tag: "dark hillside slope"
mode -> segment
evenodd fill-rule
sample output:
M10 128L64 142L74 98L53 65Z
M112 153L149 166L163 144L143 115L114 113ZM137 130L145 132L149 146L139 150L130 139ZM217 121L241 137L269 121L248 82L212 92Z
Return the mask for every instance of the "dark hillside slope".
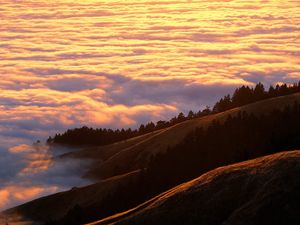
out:
M149 122L146 124L141 124L139 128L133 130L129 128L125 130L124 128L120 130L119 129L115 130L103 128L91 128L84 126L81 128L70 129L61 134L57 134L52 138L50 136L47 142L50 144L58 144L72 146L101 146L111 144L148 133L167 128L187 120L204 117L204 116L211 115L255 102L276 97L289 95L300 92L300 82L290 85L284 84L278 85L274 88L272 85L267 91L262 83L258 83L255 87L243 86L240 87L235 90L232 96L226 95L217 102L215 104L212 110L209 107L205 109L195 112L191 111L185 116L182 112L168 121L161 120L155 123Z
M5 211L0 214L0 222L2 218L7 218L12 223L10 220L15 218L15 214L20 217L16 219L21 223L24 221L34 221L38 224L43 224L48 221L54 221L63 217L68 214L73 214L77 211L99 202L101 202L107 196L116 189L129 183L133 181L138 177L139 171L134 171L134 172L120 176L101 181L95 184L90 185L85 187L74 188L68 191L58 193L41 198L35 200ZM70 224L80 223L80 219L83 215L80 213L75 216L75 222Z
M106 176L111 180L113 175L130 173L140 169L141 173L135 173L134 179L116 186L105 188L106 192L101 192L102 184L82 188L48 197L43 198L13 209L9 212L18 212L27 218L44 221L51 220L59 220L49 224L62 225L74 218L74 214L82 216L73 225L91 222L132 208L177 185L195 178L206 172L215 168L281 151L300 149L300 105L294 102L300 102L300 94L265 100L221 113L199 119L189 120L169 128L112 145L80 151L72 154L72 157L89 158L97 159L90 171L95 176L102 177L101 172L106 171ZM62 210L58 210L57 202L63 202Z
M89 225L103 225L107 224L122 225L192 225L200 224L211 225L295 225L300 224L300 151L292 151L276 154L228 166L218 168L203 175L196 179L178 186L161 194L145 203L131 210L91 224Z
M207 128L214 121L218 121L222 124L227 119L230 114L233 117L241 112L245 112L259 116L261 115L270 113L274 110L282 110L288 106L292 106L296 102L300 102L300 93L296 94L268 99L233 109L220 113L200 118L189 120L147 135L138 138L132 145L128 145L124 148L118 148L119 145L124 145L124 142L117 143L109 146L99 147L97 151L94 151L94 148L77 152L72 155L75 157L86 157L96 160L93 166L89 171L87 175L91 177L105 178L129 172L133 170L146 168L152 157L166 152L168 148L171 148L183 141L186 136L197 128ZM101 156L102 150L100 149L105 149L106 152L110 152L110 148L118 150L116 151L104 160Z

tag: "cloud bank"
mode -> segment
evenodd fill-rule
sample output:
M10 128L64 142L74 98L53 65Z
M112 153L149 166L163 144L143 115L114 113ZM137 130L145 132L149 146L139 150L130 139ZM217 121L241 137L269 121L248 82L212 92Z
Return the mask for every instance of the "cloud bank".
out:
M0 148L1 152L0 157L0 210L3 210L42 196L69 189L69 187L86 185L92 182L81 178L89 163L73 159L63 160L55 156L62 153L66 150L58 149L49 149L49 147L42 144L38 144L36 143L32 145L27 144L13 145L9 143L2 142Z

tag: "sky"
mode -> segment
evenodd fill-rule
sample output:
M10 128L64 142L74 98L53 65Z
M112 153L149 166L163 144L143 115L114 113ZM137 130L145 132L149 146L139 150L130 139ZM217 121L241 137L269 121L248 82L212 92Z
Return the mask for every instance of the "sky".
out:
M284 82L291 83L300 80L300 0L294 0L149 0L50 0L1 0L0 9L0 153L1 168L6 167L0 174L0 199L6 198L5 204L0 205L0 209L28 200L47 193L51 193L68 188L56 177L62 173L52 161L53 155L44 147L31 146L32 142L38 139L45 140L46 137L70 128L84 126L119 128L126 127L134 127L143 122L167 119L181 111L198 110L212 104L219 98L241 85L252 85L258 82L262 82L267 85ZM28 176L19 177L36 159L30 154L43 152L43 172L37 172L35 178ZM44 172L49 173L50 167L56 172L51 185L40 178ZM28 188L30 195L20 198L3 194L10 190L18 190L17 193L25 193ZM83 181L78 178L78 182L69 182L74 185ZM30 187L36 188L34 193Z

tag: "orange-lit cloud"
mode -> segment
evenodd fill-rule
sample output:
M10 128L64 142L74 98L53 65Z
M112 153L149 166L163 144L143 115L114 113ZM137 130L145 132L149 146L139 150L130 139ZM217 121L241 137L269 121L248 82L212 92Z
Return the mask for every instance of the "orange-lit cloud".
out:
M9 152L13 154L22 154L22 160L25 164L24 168L21 169L18 174L20 176L25 176L28 174L34 174L43 172L48 170L49 168L53 163L52 155L50 154L49 153L49 147L44 145L37 144L31 145L22 144L9 148Z
M49 149L49 146L40 143L36 143L31 145L24 144L14 145L6 152L2 145L0 145L0 209L1 210L29 201L42 196L52 194L56 192L65 190L75 186L87 185L91 181L80 178L89 162L84 162L73 159L65 160L54 157L65 152L55 148Z
M18 202L22 202L39 197L46 194L50 194L55 192L58 191L58 188L54 186L52 187L32 186L27 187L25 186L17 186L11 185L13 186L9 186L2 188L0 188L0 209L2 209L10 204L10 205Z

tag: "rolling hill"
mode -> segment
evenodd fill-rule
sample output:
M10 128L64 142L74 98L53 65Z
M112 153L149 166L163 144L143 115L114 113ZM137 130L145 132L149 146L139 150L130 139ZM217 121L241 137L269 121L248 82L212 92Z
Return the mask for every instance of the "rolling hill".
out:
M161 154L171 150L175 146L183 142L188 134L201 127L206 129L216 121L224 124L229 115L234 117L243 112L256 115L267 115L273 112L273 110L282 110L289 106L293 106L295 102L300 102L300 93L268 99L216 114L183 122L171 127L160 130L124 141L109 145L84 149L63 155L60 157L75 157L85 159L93 159L94 162L86 175L97 180L95 184L85 187L72 189L72 190L45 197L8 210L2 213L2 217L12 217L15 215L22 215L22 220L31 220L42 224L47 221L58 220L61 222L49 224L64 224L64 221L71 219L73 214L80 207L80 213L84 214L88 221L100 219L121 211L131 208L155 196L163 191L167 190L168 186L151 192L141 192L142 186L140 180L153 157L160 157ZM224 150L221 149L219 157L211 153L209 164L204 161L204 164L199 163L198 167L203 167L201 172L197 173L198 176L209 170L220 166L224 166L232 163L232 160L226 157L220 161L219 158L230 153L230 149ZM117 193L129 187L132 193L141 193L139 197L128 204L124 198L121 205L111 200ZM146 185L157 182L159 186L161 181L151 180L142 183ZM111 202L112 208L106 211L101 209ZM174 183L176 185L181 183L185 180L179 180ZM168 168L160 168L160 173ZM263 151L257 155L265 155ZM260 151L260 149L253 149L253 151ZM122 195L128 196L125 191ZM125 205L119 208L123 204Z
M139 171L133 171L133 172L101 181L91 185L84 187L75 187L68 191L62 192L35 200L5 211L1 213L0 217L0 221L8 218L10 223L14 224L17 222L22 222L29 221L26 223L42 224L46 221L51 221L62 218L64 216L71 210L77 206L85 207L91 205L100 201L121 185L125 185L135 179L139 173Z
M164 153L168 148L174 146L182 141L188 133L199 127L206 127L212 123L215 120L222 122L230 115L234 116L241 112L252 113L256 115L266 114L275 109L282 109L287 106L292 106L295 101L300 102L300 93L269 99L247 105L220 113L204 117L186 121L178 124L174 126L145 135L125 141L106 146L102 146L95 149L85 149L71 155L74 157L84 157L92 159L96 159L94 164L87 174L87 176L95 178L102 179L139 169L145 168L152 156L160 153Z
M207 173L191 181L185 183L163 193L133 209L90 224L89 225L157 225L191 225L195 224L216 225L235 225L239 224L248 225L260 224L269 225L291 225L300 223L300 151L291 151L289 152L279 153L232 165L218 168Z

